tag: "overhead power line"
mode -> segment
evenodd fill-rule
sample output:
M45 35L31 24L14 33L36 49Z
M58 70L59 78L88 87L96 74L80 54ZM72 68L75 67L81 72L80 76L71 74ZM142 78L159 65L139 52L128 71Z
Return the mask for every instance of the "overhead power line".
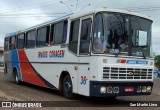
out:
M130 10L135 12L139 12L152 11L156 11L160 10L160 5L153 5L149 6L145 6L131 7L121 8L119 9Z
M58 15L56 14L60 15L63 14L67 14L69 13L61 12L63 13L59 12L61 13L38 13L34 14L30 13L22 14L1 14L0 16L17 16L30 15Z
M156 5L144 6L145 5L141 6L132 7L120 8L123 9L141 9L148 8L146 9L156 7L160 7L160 5Z
M76 7L76 11L78 7L79 0L77 0Z
M71 12L66 13L68 12L64 12L50 13L30 13L22 14L21 15L22 11L27 11L28 9L28 7L35 9L36 7L39 8L43 6L52 5L52 6L57 4L61 4L59 2L59 0L58 0L56 4L56 2L47 4L37 3L41 5L39 6L38 7L36 3L36 6L32 5L34 4L30 5L17 8L13 8L8 10L2 11L0 13L0 18L19 18L34 17L60 17L60 16L69 14ZM67 3L72 1L74 0L69 0L65 1L65 3ZM14 13L12 12L18 12L20 13ZM10 14L11 12L13 13L12 14ZM49 0L52 1L54 0ZM49 2L44 2L47 3Z
M15 12L15 11L22 11L26 9L29 9L29 8L36 8L37 7L45 6L53 3L51 1L53 1L53 0L49 0L48 2L44 2L42 3L41 1L40 3L34 3L29 5L26 5L26 6L16 7L16 8L10 8L10 9L8 9L7 10L5 9L5 10L0 10L0 14L2 14L2 13L10 13L10 12ZM47 3L47 4L44 4ZM50 2L49 2L50 1ZM54 2L55 3L55 2Z
M0 18L20 18L33 17L59 17L65 14L69 14L67 13L62 12L60 13L43 13L29 14L30 13L26 14L4 14L0 15Z
M11 16L7 17L3 16L4 17L0 17L1 18L25 18L38 17L61 17L59 16Z
M156 11L160 10L160 7L156 9L146 9L134 10L133 11L137 12L141 12L152 11Z
M67 15L67 14L71 13L72 11L70 7L70 6L72 6L73 8L73 5L71 5L69 6L68 3L70 2L74 2L72 1L76 2L76 9L78 6L78 4L82 1L76 0L77 1L73 0L68 0L64 2L62 1L57 0L60 1L56 3L56 2L48 4L44 4L42 5L42 3L37 3L41 6L39 7L43 6L50 5L54 6L52 5L61 4L59 3L64 4L67 6L67 7L71 12L66 13L68 12L51 13L25 13L25 14L21 12L24 11L25 11L29 8L27 7L34 8L35 10L35 6L32 4L33 5L22 6L24 7L15 8L7 10L4 11L6 12L1 11L0 14L0 18L18 18L33 17L59 17L63 15ZM90 6L90 4L86 5L80 10L82 10L88 6ZM36 5L37 9L39 6ZM49 3L47 2L49 1L45 2L45 3ZM51 1L53 0L49 0ZM14 12L16 13L13 13Z
M68 9L72 12L72 10L68 5L66 2L60 1L60 3L66 5Z
M54 0L50 0L50 2L49 2L41 3L37 3L33 5L34 4L30 5L21 7L13 8L9 9L4 11L5 10L0 10L0 14L12 13L10 12L14 13L12 12L26 11L30 9L34 9L46 6L52 5L53 6L61 3L59 3L59 0L58 0L55 2L51 2L52 1ZM71 1L72 0L68 0L64 3L67 3ZM46 3L48 4L45 4Z

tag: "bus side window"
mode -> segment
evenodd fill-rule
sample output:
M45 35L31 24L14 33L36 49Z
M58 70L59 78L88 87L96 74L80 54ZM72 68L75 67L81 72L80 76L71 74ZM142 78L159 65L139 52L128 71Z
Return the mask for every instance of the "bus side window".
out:
M11 36L13 37L10 37L9 48L10 49L12 50L15 49L15 36Z
M89 19L86 19L82 21L81 31L80 46L80 54L88 54L89 52L90 37L91 31L91 25L92 21L90 17Z
M25 37L24 39L25 35L24 34L20 34L19 36L18 34L17 41L17 48L19 49L23 49L24 47L25 41Z
M61 22L54 25L54 43L57 44L61 44L62 43L63 31L63 24L64 26L63 22Z
M4 49L4 50L8 50L9 48L9 38L5 38Z
M54 33L53 34L54 30L54 25L51 25L50 38L50 45L54 45L53 37Z
M14 49L18 48L17 47L17 34L14 38Z
M11 46L10 47L11 43L11 37L9 37L8 41L9 39L8 44L8 50L10 50Z
M38 29L38 31L37 35L38 33L37 38L37 44L36 42L37 47L45 46L49 44L49 26L48 26L46 27L45 27Z
M66 42L67 32L68 22L66 21L62 21L64 22L60 22L52 25L51 36L50 41L50 45L57 44L61 44Z
M69 43L69 47L70 51L71 51L76 54L77 54L78 38L79 32L79 28L80 20L79 19L71 22L70 33Z
M35 43L36 37L36 30L32 30L34 31L29 31L27 34L26 39L27 37L26 41L27 39L26 46L28 48L34 48L35 46L36 41Z
M69 21L64 21L63 34L63 41L61 42L66 43L67 35L68 22Z

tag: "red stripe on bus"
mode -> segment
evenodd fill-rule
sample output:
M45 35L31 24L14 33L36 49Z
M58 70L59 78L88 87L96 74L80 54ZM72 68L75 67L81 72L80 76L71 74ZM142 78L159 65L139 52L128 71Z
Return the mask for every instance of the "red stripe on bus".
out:
M26 62L24 63L20 63L20 66L22 75L22 79L25 83L26 82L42 86L47 87L47 86L39 77L35 72L31 66L26 55L25 51L23 50L19 50L18 52L19 58L19 62Z

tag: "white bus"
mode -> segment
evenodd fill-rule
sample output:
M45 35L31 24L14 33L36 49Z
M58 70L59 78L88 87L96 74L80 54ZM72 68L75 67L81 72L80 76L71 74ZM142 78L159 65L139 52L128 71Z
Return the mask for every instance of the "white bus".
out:
M105 8L100 8L102 9L79 12L74 13L30 28L25 30L7 34L5 38L4 48L5 74L10 80L14 80L18 84L21 82L25 82L53 89L59 90L67 98L72 98L76 94L87 96L104 97L129 96L138 95L151 95L153 84L153 71L154 63L152 55L152 46L151 29L152 21L149 17L135 13L127 11L116 10Z

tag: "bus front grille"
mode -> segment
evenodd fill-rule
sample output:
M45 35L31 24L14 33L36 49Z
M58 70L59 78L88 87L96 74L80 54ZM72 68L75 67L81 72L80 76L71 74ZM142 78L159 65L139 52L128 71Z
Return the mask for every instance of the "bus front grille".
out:
M152 74L153 70L151 69L134 68L124 68L108 67L103 67L103 79L152 79Z

